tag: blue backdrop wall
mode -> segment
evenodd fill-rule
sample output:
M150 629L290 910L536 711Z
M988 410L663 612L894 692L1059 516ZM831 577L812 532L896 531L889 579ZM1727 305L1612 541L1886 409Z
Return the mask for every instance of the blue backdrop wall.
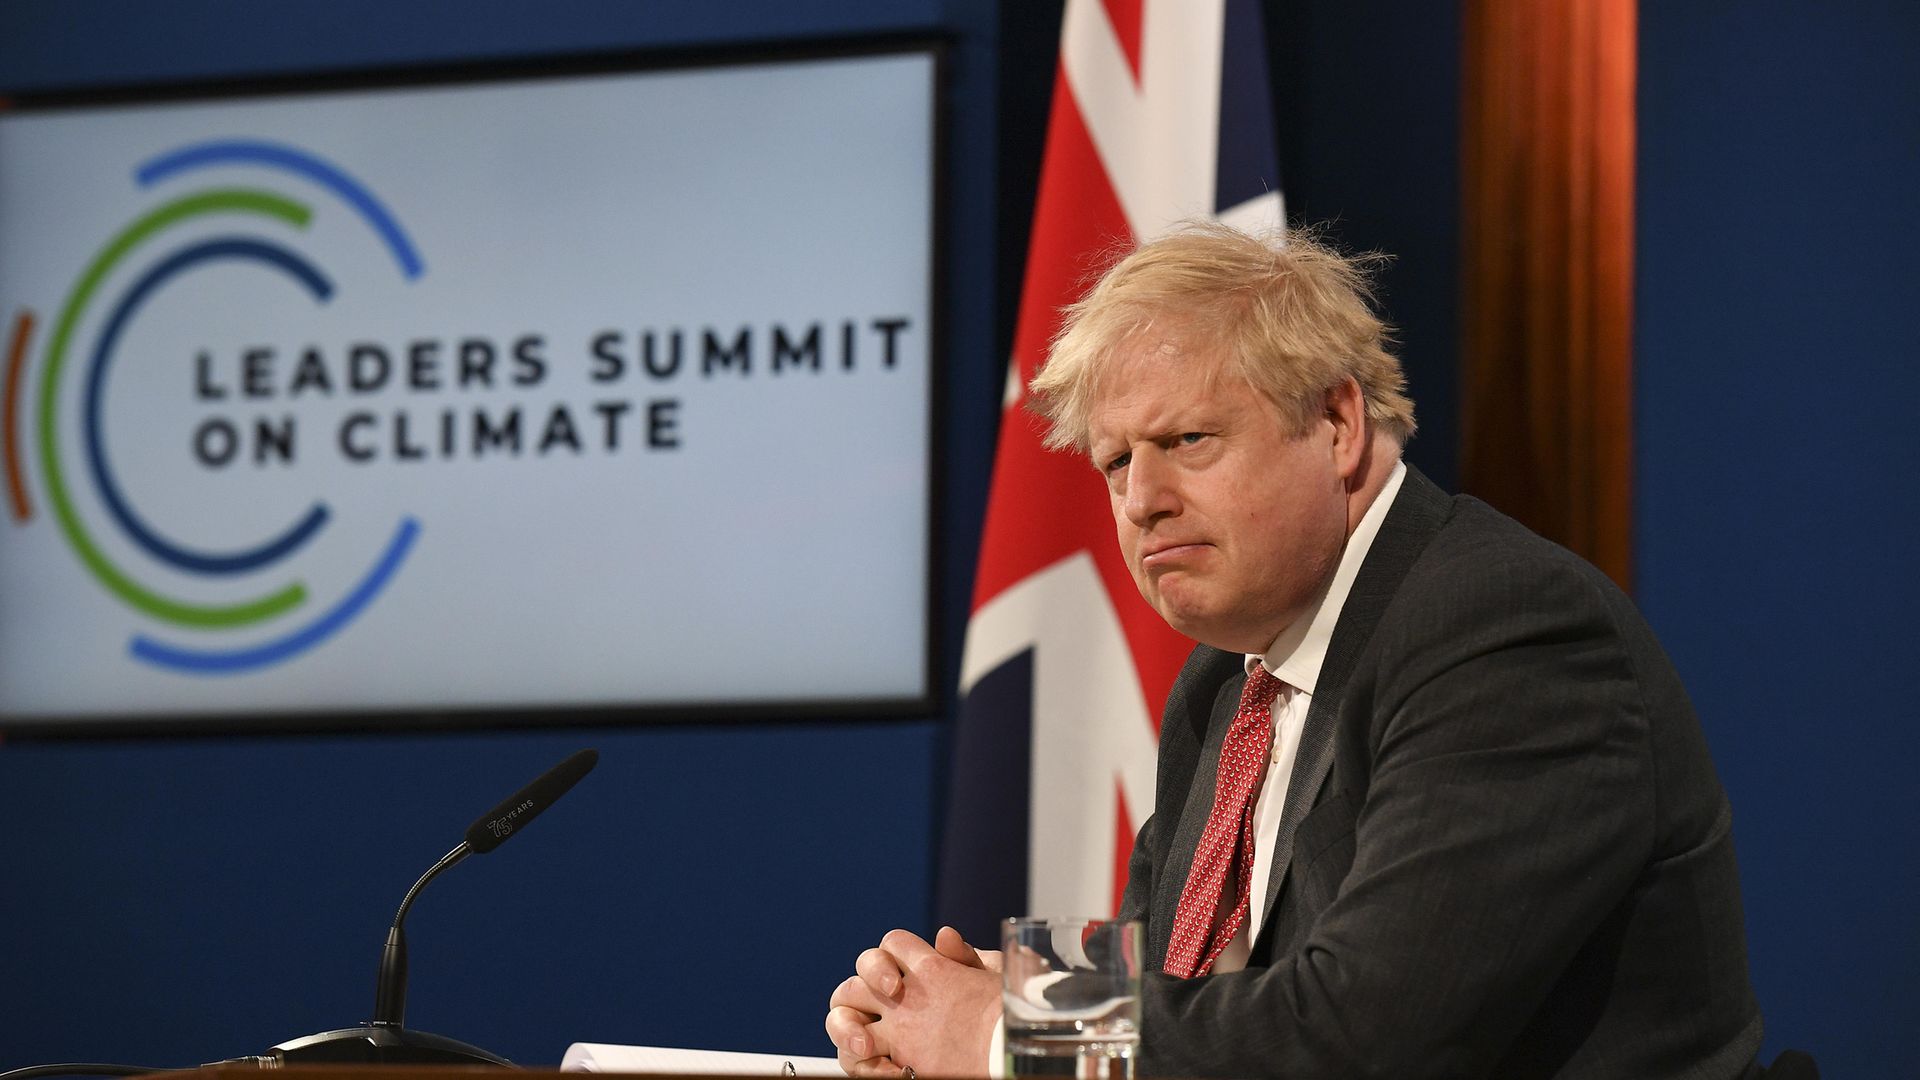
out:
M1910 543L1920 522L1920 467L1907 414L1920 396L1920 330L1910 312L1920 240L1920 7L1890 1L1812 5L1778 2L1641 4L1636 332L1636 550L1639 600L1687 680L1733 803L1753 969L1774 1049L1793 1044L1816 1051L1826 1076L1914 1076L1920 1022L1920 735L1916 735L1911 620L1920 598Z
M378 943L400 893L477 812L572 748L599 746L601 769L526 840L461 866L422 897L409 923L414 969L409 1021L534 1063L553 1062L573 1038L823 1053L824 995L882 930L928 917L946 718L898 721L437 734L4 743L0 756L0 1067L82 1058L183 1065L365 1019ZM1691 686L1735 807L1756 983L1770 1023L1769 1045L1812 1048L1834 1077L1909 1073L1920 980L1920 799L1902 617L1920 601L1907 557L1920 482L1902 411L1919 390L1915 322L1902 314L1920 225L1909 193L1920 188L1920 15L1895 1L1642 4L1636 358L1637 594ZM0 92L610 49L933 31L951 39L940 609L947 686L956 665L1033 169L1047 93L1056 14L994 0L878 0L607 3L422 0L238 1L14 0L0 6ZM1290 0L1274 7L1290 207L1310 218L1337 217L1340 239L1402 254L1386 285L1424 411L1414 458L1437 477L1453 477L1458 26L1450 5Z

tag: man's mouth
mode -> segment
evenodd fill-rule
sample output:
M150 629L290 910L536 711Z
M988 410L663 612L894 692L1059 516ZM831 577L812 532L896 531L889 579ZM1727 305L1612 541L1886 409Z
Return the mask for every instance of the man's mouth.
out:
M1196 542L1157 542L1143 546L1140 561L1143 569L1152 570L1169 568L1190 559L1208 549L1211 545Z

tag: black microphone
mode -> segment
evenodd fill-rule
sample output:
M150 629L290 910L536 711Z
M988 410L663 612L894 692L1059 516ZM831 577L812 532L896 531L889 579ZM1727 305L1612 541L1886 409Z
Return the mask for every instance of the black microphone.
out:
M552 805L597 764L597 750L585 749L571 755L475 821L467 830L463 841L435 864L407 891L392 923L380 960L373 1019L361 1026L302 1037L273 1047L269 1053L281 1063L417 1063L511 1065L506 1059L457 1040L404 1028L407 958L403 923L412 903L429 880L472 854L490 852Z
M564 794L596 766L598 751L587 749L576 752L474 822L465 832L464 843L473 853L484 854L496 848L518 829L523 827Z

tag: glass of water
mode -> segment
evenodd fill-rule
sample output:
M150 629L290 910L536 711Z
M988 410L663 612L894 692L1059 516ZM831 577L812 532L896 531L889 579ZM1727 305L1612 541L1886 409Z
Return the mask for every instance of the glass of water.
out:
M1140 1001L1142 934L1139 922L1055 917L1007 919L1003 926L1003 997L1008 1075L1013 1078L1067 1076L1093 1080L1131 1080L1140 1031Z

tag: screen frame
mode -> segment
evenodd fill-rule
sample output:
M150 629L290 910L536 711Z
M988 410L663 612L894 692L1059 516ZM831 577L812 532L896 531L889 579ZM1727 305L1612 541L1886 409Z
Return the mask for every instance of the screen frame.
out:
M394 734L452 730L546 729L580 727L765 724L813 720L876 722L930 720L945 707L940 585L947 560L945 499L947 323L950 283L948 162L953 43L950 36L923 32L716 45L678 46L245 75L192 80L83 86L10 94L0 87L0 117L119 107L176 104L284 96L318 97L331 93L539 82L599 75L641 75L693 69L769 66L796 62L919 55L929 60L929 247L926 417L926 547L920 604L924 650L921 686L916 694L857 698L808 697L774 701L523 705L352 709L324 707L197 715L184 713L0 716L0 737L72 739L194 735Z

